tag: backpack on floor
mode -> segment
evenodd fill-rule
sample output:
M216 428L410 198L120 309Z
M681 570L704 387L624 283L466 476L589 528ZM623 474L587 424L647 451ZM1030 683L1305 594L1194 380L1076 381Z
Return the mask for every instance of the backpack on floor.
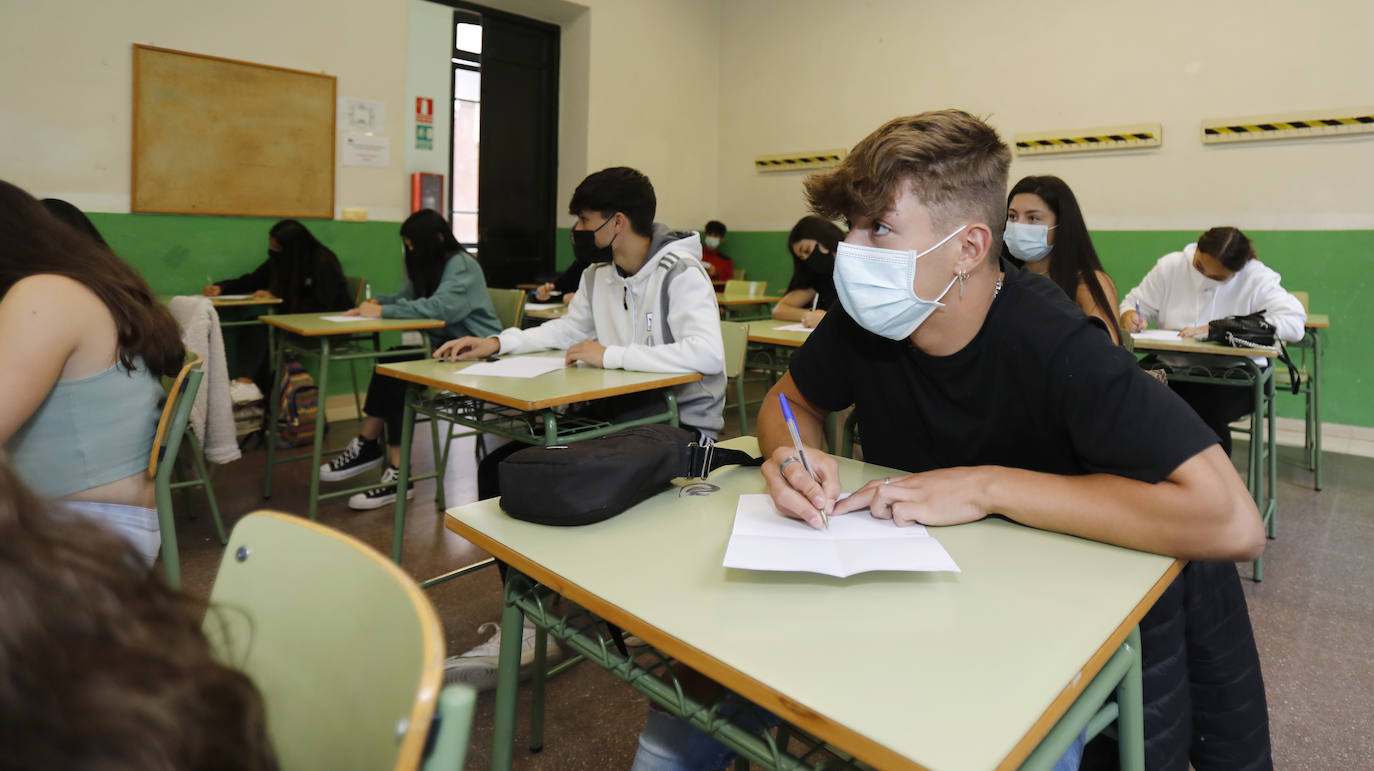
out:
M296 447L313 441L316 428L318 391L311 376L298 361L287 361L284 367L280 387L280 397L277 409L279 439L282 447Z

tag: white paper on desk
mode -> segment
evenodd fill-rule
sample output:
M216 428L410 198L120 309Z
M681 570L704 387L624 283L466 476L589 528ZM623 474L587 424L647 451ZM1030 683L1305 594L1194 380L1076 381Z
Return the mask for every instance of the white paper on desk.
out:
M334 315L321 315L319 318L326 321L337 322L354 322L367 321L368 317L358 316Z
M1136 340L1180 340L1179 330L1152 329L1131 333L1132 338Z
M564 303L559 302L543 303L537 302L528 302L523 306L527 310L549 310L564 307Z
M800 323L795 323L787 325L775 327L773 331L786 332L798 332L809 333L813 330Z
M243 300L252 298L252 294L221 294L213 297L212 299L225 300Z
M921 526L897 527L891 521L874 518L865 510L829 517L829 530L815 530L805 523L780 515L767 494L740 495L731 536L723 562L724 567L753 570L811 572L843 577L870 571L961 572L942 545Z
M532 378L553 371L565 368L564 357L535 356L535 357L524 356L500 359L494 362L482 362L457 371L458 375L478 375L523 378Z

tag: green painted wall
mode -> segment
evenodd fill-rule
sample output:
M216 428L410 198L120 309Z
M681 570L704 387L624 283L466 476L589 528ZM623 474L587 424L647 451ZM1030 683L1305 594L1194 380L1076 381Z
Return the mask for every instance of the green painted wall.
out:
M1374 230L1352 231L1248 231L1262 260L1283 275L1285 288L1310 292L1312 311L1331 315L1333 327L1325 333L1324 418L1329 422L1374 427L1374 401L1365 382L1374 380L1374 304L1370 298L1374 261ZM274 220L257 218L97 213L90 216L115 250L145 274L156 293L198 293L208 277L219 279L250 271L265 258L266 234ZM311 220L305 224L339 256L347 275L364 275L379 293L398 290L403 277L398 222L353 223ZM1098 231L1092 236L1105 265L1123 293L1136 285L1159 257L1194 240L1194 231ZM790 277L791 263L785 247L786 231L730 231L724 249L751 280L766 280L771 291L782 291ZM556 240L558 269L572 262L568 228L558 228ZM1302 417L1301 400L1290 396L1280 398L1280 415ZM347 369L331 369L331 395L346 392Z
M199 294L203 286L213 280L231 278L253 270L266 259L267 234L276 219L208 216L90 213L90 218L114 250L142 272L156 294ZM346 275L364 276L378 293L399 291L404 277L398 222L353 223L329 220L303 220L305 225L338 255ZM352 389L347 365L339 364L330 369L330 395L346 394ZM359 367L360 381L365 383L372 368ZM382 340L387 346L399 343L398 334ZM232 348L232 331L226 335L226 343Z

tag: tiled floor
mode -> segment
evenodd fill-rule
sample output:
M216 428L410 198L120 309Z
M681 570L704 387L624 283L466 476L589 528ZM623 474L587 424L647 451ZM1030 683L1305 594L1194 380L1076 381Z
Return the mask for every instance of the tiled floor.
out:
M1279 448L1279 536L1267 550L1263 584L1244 581L1265 671L1276 768L1371 768L1374 756L1374 573L1374 459L1338 454L1328 441L1325 491L1315 493L1296 447ZM646 709L644 698L592 666L582 665L548 683L546 745L538 755L517 748L516 769L612 769L629 767ZM265 503L260 496L264 454L259 450L215 472L215 484L229 527L243 513L266 506L289 512L305 511L306 467L299 463L280 467L275 496ZM478 642L477 625L498 618L500 597L495 571L483 571L436 587L428 592L444 622L449 652L463 651ZM407 523L403 565L419 579L479 560L484 553L445 530L423 486ZM179 523L185 587L193 595L207 597L221 553L207 516ZM341 499L320 506L320 521L388 551L392 511L388 508L362 513L349 511ZM480 769L490 765L492 697L488 692L479 700L467 768ZM528 737L527 689L523 689L518 742ZM340 423L326 444L342 445L353 426ZM451 491L450 504L474 497L469 484L468 492ZM727 410L727 435L734 435L733 410ZM1244 458L1243 443L1236 450L1236 457ZM971 726L969 741L976 741L976 729Z

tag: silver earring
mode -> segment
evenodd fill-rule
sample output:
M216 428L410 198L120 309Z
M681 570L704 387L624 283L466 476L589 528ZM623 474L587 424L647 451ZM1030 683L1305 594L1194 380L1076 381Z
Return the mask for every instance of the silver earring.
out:
M961 272L957 274L959 289L959 298L962 299L964 286L964 282L968 277L968 272Z

